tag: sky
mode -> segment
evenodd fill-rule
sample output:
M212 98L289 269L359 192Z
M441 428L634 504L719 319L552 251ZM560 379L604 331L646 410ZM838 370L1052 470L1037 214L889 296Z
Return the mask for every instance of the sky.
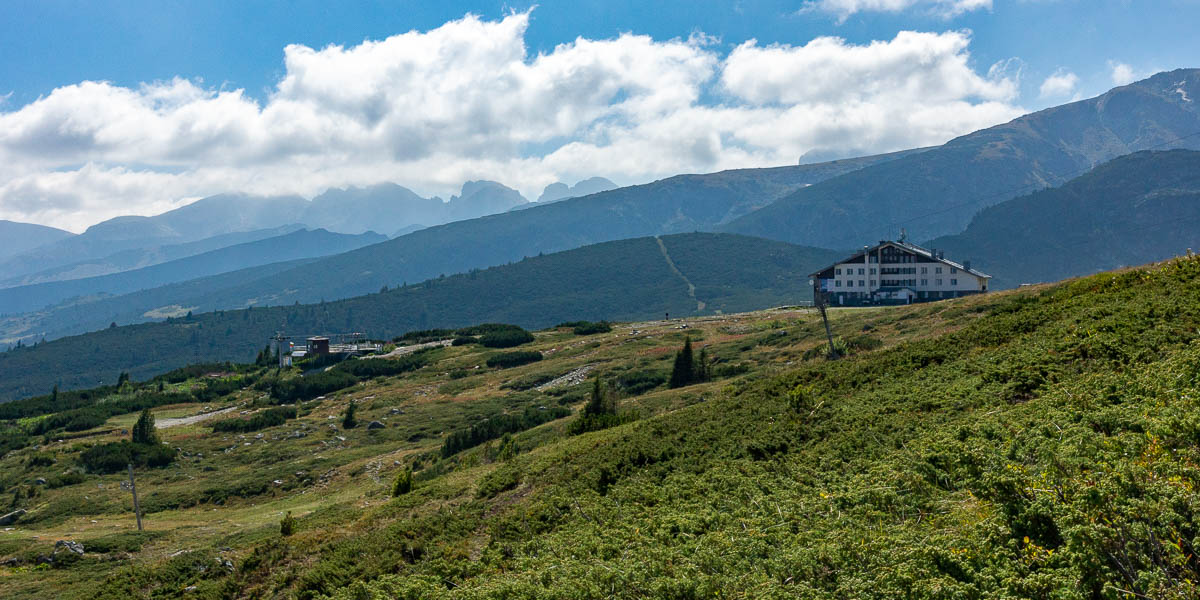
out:
M375 0L370 2L241 2L0 0L0 218L76 230L118 215L152 215L219 192L314 196L329 188L394 181L423 195L447 198L469 180L494 179L534 199L549 183L604 176L624 186L688 172L778 165L932 145L1046 107L1085 98L1163 70L1200 66L1199 0L817 0L485 2Z

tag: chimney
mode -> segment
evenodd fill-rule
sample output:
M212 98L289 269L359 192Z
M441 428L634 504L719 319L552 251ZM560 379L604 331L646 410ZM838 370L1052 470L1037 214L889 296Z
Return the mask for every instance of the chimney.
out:
M963 262L963 266L966 271L970 271L971 269L971 262L972 261L968 260Z

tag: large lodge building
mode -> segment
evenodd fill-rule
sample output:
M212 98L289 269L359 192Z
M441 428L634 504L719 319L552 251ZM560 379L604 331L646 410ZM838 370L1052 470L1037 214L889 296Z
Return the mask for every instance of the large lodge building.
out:
M970 261L960 264L947 259L942 252L924 248L902 241L882 241L877 245L863 250L810 276L814 286L814 293L823 293L827 303L836 306L853 306L887 304L905 304L951 298L986 292L990 276L971 268Z

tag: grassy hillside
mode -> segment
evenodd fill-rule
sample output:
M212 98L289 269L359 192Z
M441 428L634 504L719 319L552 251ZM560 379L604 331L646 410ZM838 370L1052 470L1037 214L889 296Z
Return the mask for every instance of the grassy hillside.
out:
M795 192L773 204L736 220L721 230L823 247L847 248L894 237L902 227L915 239L927 239L960 232L980 209L1047 186L1059 184L1117 156L1153 148L1200 148L1200 109L1175 90L1182 89L1190 98L1200 94L1200 69L1180 69L1114 89L1098 97L1036 112L997 126L962 136L932 150L843 175Z
M271 263L336 254L386 240L384 235L369 233L354 235L332 233L323 229L297 231L274 237L235 245L139 269L101 276L0 289L0 314L16 314L51 306L73 298L80 302L87 302L90 297L120 295L136 291ZM48 315L45 319L47 327L60 328L65 324Z
M812 299L805 274L838 258L836 253L747 237L722 234L685 234L605 243L556 254L537 256L509 265L437 279L342 301L204 313L210 306L201 297L191 305L194 317L105 329L84 335L64 338L0 354L0 400L44 393L56 384L65 390L113 382L121 371L144 378L194 361L249 360L280 328L296 336L356 331L383 340L410 330L462 326L478 322L503 321L536 328L573 320L623 320L656 316L669 312L677 317L748 310ZM688 281L697 289L689 293Z
M1027 282L1042 282L1161 260L1200 246L1200 152L1180 150L1161 152L1142 152L1118 158L1060 187L1013 199L981 211L962 234L939 238L927 244L957 258L972 259L979 268L995 277L992 287L1011 287Z
M118 415L80 437L11 452L0 460L0 483L28 513L0 539L8 561L0 567L6 597L574 598L713 597L895 598L1191 598L1200 573L1196 401L1200 396L1200 257L1030 289L908 307L834 310L832 319L849 357L832 363L823 359L821 321L812 313L781 311L622 325L610 333L581 336L563 328L540 332L520 350L541 352L544 360L508 370L483 366L493 352L468 344L424 352L417 370L367 380L298 404L296 416L255 433L221 433L208 421L185 423L158 432L180 454L170 466L138 471L148 532L135 535L122 474L79 473L77 465L89 447L121 438L137 415ZM156 408L159 421L226 407L247 423L270 409L274 373L248 371L256 383L215 400ZM543 406L585 410L592 375L616 393L617 426L573 435L580 415L535 424ZM712 381L669 390L662 385L685 334L712 359ZM87 554L35 567L60 538L83 542ZM165 392L194 394L216 377L171 382ZM383 428L338 426L352 404L360 424L378 419ZM583 369L588 373L543 391L534 386ZM393 484L411 469L413 486L393 498ZM158 394L130 384L120 395ZM291 516L290 535L281 535L281 522Z

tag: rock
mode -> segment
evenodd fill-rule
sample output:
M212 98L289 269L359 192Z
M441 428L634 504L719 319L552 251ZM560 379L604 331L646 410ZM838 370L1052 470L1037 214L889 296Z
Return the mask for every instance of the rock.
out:
M336 439L340 441L341 442L345 442L346 440L346 438L342 436L336 436Z
M220 567L230 573L234 573L234 565L232 561L226 558L218 558L217 562Z
M401 409L397 408L393 408L390 410L390 414L402 414L403 412Z
M85 553L84 546L80 543L68 540L59 540L55 543L53 555L57 555L61 552L70 552L82 557Z
M18 557L12 557L0 562L0 566L9 566L11 567L20 565L21 561Z
M366 428L369 430L373 430L382 429L386 427L382 422L378 421L371 421Z
M277 480L273 480L273 484L277 486L279 486L283 484L284 482L283 480L275 479Z
M35 484L38 485L46 485L47 483L46 479L42 478L38 477L40 478L35 479Z
M1 516L0 517L0 525L7 525L15 523L18 519L26 514L26 509L18 509Z

